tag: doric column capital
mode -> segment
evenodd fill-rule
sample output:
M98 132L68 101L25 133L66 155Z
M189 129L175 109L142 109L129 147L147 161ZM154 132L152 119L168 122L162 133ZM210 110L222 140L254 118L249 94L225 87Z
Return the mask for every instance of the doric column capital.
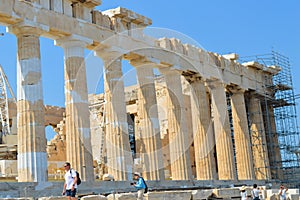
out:
M211 89L224 88L224 91L225 89L227 86L228 85L224 83L220 80L213 80L209 79L205 81L206 85Z
M126 52L124 50L111 46L111 47L102 45L104 46L99 46L95 49L94 50L94 55L100 58L105 62L110 63L115 61L113 60L122 59L123 57L123 56Z
M42 24L38 24L30 21L26 21L26 19L24 22L18 23L7 27L7 32L15 34L18 38L19 35L27 34L39 36L44 32L48 32L50 27Z
M88 38L77 35L70 35L72 36L68 36L60 38L55 40L55 44L56 46L60 46L64 48L76 47L80 47L84 48L88 45L93 43L93 40L92 40Z
M206 80L206 78L202 77L201 76L199 73L192 72L188 71L184 71L183 73L182 71L182 76L184 76L186 80L190 83L198 82L199 81L204 83Z
M63 37L56 40L54 41L55 45L60 46L64 49L65 54L65 58L75 57L79 57L83 58L84 56L84 48L88 45L93 43L93 40L77 35L70 35L72 36Z
M246 91L246 89L241 88L237 86L234 86L228 85L226 88L228 91L234 94L244 94Z

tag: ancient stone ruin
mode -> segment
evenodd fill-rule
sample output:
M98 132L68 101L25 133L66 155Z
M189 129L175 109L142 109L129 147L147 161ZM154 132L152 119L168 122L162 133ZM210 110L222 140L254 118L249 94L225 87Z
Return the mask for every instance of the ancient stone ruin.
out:
M80 174L82 179L86 183L84 191L97 191L97 187L123 188L123 192L128 192L130 187L119 185L132 180L132 171L140 171L153 189L181 188L178 181L188 187L209 188L246 183L250 185L255 182L264 184L273 180L284 180L285 174L282 164L278 138L276 134L270 137L266 132L276 133L276 125L274 115L274 103L270 100L275 98L272 78L282 70L277 65L267 66L254 61L240 63L237 54L220 55L182 42L174 38L153 38L143 33L144 28L152 24L151 19L124 8L118 8L101 12L94 8L101 4L101 0L0 0L0 24L6 26L8 32L16 36L18 48L17 79L17 103L10 102L9 108L12 133L2 137L3 148L12 150L0 150L0 156L4 160L0 170L2 174L7 174L5 165L15 160L12 173L21 182L34 183L33 187L48 182L48 178L61 179L63 174L62 165L67 159ZM65 108L44 105L42 90L40 48L39 37L51 38L56 45L64 49ZM88 94L84 53L84 49L90 50L104 62L104 94ZM122 60L127 60L136 70L138 84L125 88L122 76ZM47 145L44 128L50 124L58 134ZM95 179L101 179L108 175L115 182L98 183ZM191 199L192 192L188 193L183 199ZM267 143L273 143L274 149L268 149ZM50 187L62 187L54 182ZM207 199L213 192L209 190ZM263 115L267 111L270 117ZM223 199L229 196L220 195ZM159 199L157 196L148 199Z

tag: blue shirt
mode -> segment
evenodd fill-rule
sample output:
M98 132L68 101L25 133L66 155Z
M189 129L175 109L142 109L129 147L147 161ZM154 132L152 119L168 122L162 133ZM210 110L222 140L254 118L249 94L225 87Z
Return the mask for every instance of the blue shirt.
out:
M137 190L144 189L146 188L146 186L142 178L140 176L138 180L138 181L135 185L135 186Z

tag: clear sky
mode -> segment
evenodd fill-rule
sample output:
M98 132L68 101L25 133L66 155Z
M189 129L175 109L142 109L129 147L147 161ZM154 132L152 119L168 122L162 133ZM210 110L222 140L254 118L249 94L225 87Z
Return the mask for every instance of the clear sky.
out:
M300 79L296 76L300 76L300 11L300 0L279 1L269 0L254 0L250 1L232 0L227 1L221 0L202 1L200 0L187 0L183 1L175 0L171 1L153 0L149 1L143 0L103 0L102 5L96 8L102 11L114 8L121 6L148 17L152 19L153 23L151 27L155 27L174 30L187 36L198 42L201 46L207 50L223 54L234 52L242 56L270 53L272 49L290 58L292 66L293 82L295 94L300 94ZM46 39L41 39L44 100L45 104L64 106L63 75L63 50L59 47L54 46L53 41ZM16 94L16 39L14 35L5 33L0 39L0 61ZM5 32L5 27L0 26L0 32ZM87 50L87 57L92 57ZM299 104L298 106L298 116L300 113Z

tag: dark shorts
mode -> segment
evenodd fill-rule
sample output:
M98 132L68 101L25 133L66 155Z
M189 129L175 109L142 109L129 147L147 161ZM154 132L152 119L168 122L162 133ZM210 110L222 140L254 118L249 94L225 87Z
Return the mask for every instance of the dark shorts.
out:
M66 190L66 196L75 197L76 193L76 189L75 188L72 192L71 188L70 190Z

